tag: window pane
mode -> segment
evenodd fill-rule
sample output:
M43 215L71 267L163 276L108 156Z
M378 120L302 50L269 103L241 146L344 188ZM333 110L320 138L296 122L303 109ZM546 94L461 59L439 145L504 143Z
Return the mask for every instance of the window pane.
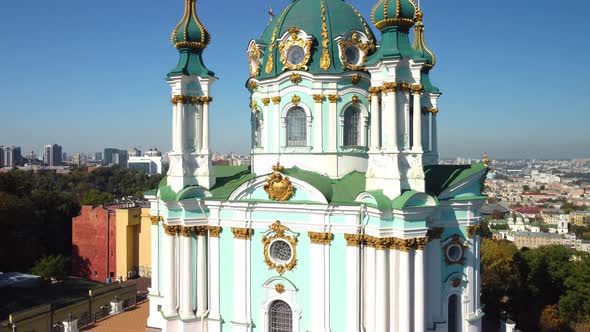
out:
M278 300L271 303L270 308L270 323L269 321L270 328L270 332L292 332L292 314L291 309L288 304L280 300Z
M286 118L287 140L287 146L307 146L306 131L306 115L304 110L300 107L295 107L288 111Z
M360 112L357 108L353 107L348 107L344 114L344 131L343 135L344 139L344 146L356 146L360 145L359 138L359 132Z

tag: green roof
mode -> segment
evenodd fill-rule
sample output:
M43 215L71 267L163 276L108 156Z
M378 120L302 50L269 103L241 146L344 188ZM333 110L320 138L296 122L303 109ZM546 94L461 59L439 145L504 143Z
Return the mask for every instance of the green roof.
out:
M455 185L473 175L483 171L488 167L484 163L469 165L428 165L424 167L426 188L426 192L432 195L437 196L447 189Z
M284 72L284 67L280 60L281 57L277 40L292 28L296 27L315 38L312 48L308 72L316 74L328 74L341 73L347 70L343 66L340 60L338 44L333 40L338 37L354 30L363 32L374 44L375 38L368 24L356 9L343 0L294 0L284 10L271 21L257 42L267 46L261 62L261 68L259 78L263 79L276 76ZM328 43L327 47L330 57L331 66L326 70L320 69L320 59L323 53L323 45L322 27L323 19L321 3L324 4ZM267 74L266 67L269 58L269 53L272 53L273 63L272 70ZM269 52L273 43L272 52Z
M214 166L216 177L216 184L209 192L213 195L208 199L223 200L227 200L233 191L246 182L255 178L256 178L256 174L251 173L249 167L243 166Z

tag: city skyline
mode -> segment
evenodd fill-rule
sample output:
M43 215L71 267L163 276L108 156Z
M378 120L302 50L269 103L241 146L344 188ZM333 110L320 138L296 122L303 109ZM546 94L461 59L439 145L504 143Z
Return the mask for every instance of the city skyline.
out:
M182 2L146 4L137 0L124 2L106 1L100 4L83 4L70 0L55 4L44 3L32 8L23 3L2 3L0 34L10 47L0 55L0 61L6 65L5 74L0 80L0 112L6 122L15 124L0 131L0 144L22 146L23 155L34 149L38 154L46 143L58 143L69 153L99 151L111 146L123 149L154 147L165 153L170 150L172 114L170 110L168 86L164 80L165 73L176 64L177 51L168 43L169 34L177 22ZM567 57L568 62L583 63L586 45L578 44L590 25L582 16L589 4L576 2L567 6L539 6L539 2L527 0L518 3L503 1L487 4L459 1L451 4L423 0L427 43L439 58L431 77L444 94L440 100L439 135L441 157L480 157L485 151L493 158L581 158L590 156L590 151L586 144L590 139L586 126L590 119L582 99L568 96L582 94L587 84L584 79L590 71L586 66L576 66L576 75L567 75L567 89L558 88L564 70L552 64L557 56ZM203 1L198 4L201 18L212 34L214 40L204 53L204 60L220 79L214 86L211 116L212 149L216 152L248 154L250 143L250 114L248 108L248 91L243 87L248 75L246 52L248 41L258 37L267 19L268 2L238 4L230 8L218 2ZM542 35L537 28L557 17L564 17L558 29L545 29ZM43 52L44 61L28 50L31 40L21 35L36 36L33 40ZM372 3L353 0L353 4L368 18ZM271 4L277 12L289 2L274 0ZM24 14L38 22L32 26L22 19ZM494 26L482 26L479 21L494 21ZM519 33L506 35L503 29L510 29ZM134 38L121 37L121 31L125 31ZM148 16L162 18L147 22ZM16 30L22 31L18 36L9 32ZM234 24L226 24L229 16ZM39 32L38 24L46 28ZM33 89L21 88L33 84ZM236 98L221 98L229 94ZM462 17L460 21L448 17ZM91 10L95 15L84 15Z

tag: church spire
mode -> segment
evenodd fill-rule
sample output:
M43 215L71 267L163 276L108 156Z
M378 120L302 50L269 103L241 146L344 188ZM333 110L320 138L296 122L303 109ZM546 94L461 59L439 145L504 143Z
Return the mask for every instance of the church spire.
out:
M191 49L204 50L209 43L211 38L209 32L199 20L196 9L196 0L185 0L185 10L182 18L173 31L171 37L171 41L175 48L180 50L185 49Z
M425 40L424 35L423 12L419 9L416 14L416 23L414 29L415 36L414 37L413 48L419 53L422 58L426 59L427 62L424 68L426 72L430 71L436 63L436 58L434 54L427 46Z

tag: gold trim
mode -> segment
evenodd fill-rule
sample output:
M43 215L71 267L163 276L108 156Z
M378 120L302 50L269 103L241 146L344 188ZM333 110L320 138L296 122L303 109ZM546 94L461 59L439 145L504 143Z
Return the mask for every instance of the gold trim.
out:
M197 236L206 236L209 230L210 229L206 226L198 226L194 228L194 230Z
M428 48L425 41L424 32L425 28L423 24L423 14L421 10L418 10L415 15L416 23L417 23L414 29L414 36L415 36L413 44L413 48L422 54L427 53L432 57L432 64L424 64L424 68L427 72L432 69L436 63L436 57L434 53Z
M289 179L289 177L284 177L281 173L285 168L278 163L272 167L273 172L266 179L266 184L264 185L264 189L267 193L270 200L279 201L287 201L292 198L295 192L295 188Z
M194 106L194 105L201 104L201 102L200 98L195 96L191 96L190 98L189 96L189 103Z
M439 111L438 108L431 108L430 111L431 112L433 116L438 114Z
M260 65L261 59L261 52L258 46L258 44L254 43L254 47L248 52L248 56L250 71L250 77L255 77L259 76L261 67ZM253 68L253 63L255 58L259 60L254 64Z
M185 104L187 103L188 99L186 96L180 95L174 95L170 100L172 104L176 104L175 105L180 103Z
M336 94L332 94L328 95L329 102L333 104L338 102L338 101L340 97Z
M254 110L258 109L258 105L256 100L254 99L252 99L249 105L252 110Z
M222 231L222 227L218 226L209 226L208 228L210 237L215 238L219 238Z
M426 236L429 242L441 238L443 231L444 233L444 228L440 227L437 227L429 229Z
M238 239L251 240L251 239L253 235L253 229L251 228L241 228L231 227L231 230L234 235L234 238Z
M268 227L273 232L273 235L269 237L263 236L262 239L265 262L270 270L276 270L281 276L286 271L291 271L297 266L297 245L298 241L297 237L293 235L291 236L284 234L290 230L278 220ZM289 243L293 251L290 260L284 264L278 264L273 261L270 255L270 245L276 240L281 240Z
M279 43L279 51L281 55L280 60L283 64L283 71L288 70L299 70L301 69L308 70L308 64L311 57L312 40L304 40L299 37L300 28L293 27L288 30L289 35L285 41ZM301 47L305 53L303 60L297 64L291 64L287 59L287 54L289 49L295 46Z
M315 244L330 245L331 242L333 238L333 234L332 233L318 232L308 232L308 235L312 244Z
M285 289L285 286L283 284L279 283L275 285L275 291L280 294L284 293Z
M365 29L365 33L370 43L370 47L371 49L375 49L375 42L372 36L372 33L369 28L364 18L363 17L354 6L353 7L350 3L346 2L352 9L361 21Z
M404 81L402 81L402 82L398 84L398 88L400 92L406 92L410 91L410 84Z
M187 227L181 226L179 231L179 235L185 237L192 237L193 232L194 232L196 227Z
M457 278L454 278L452 281L452 286L455 288L459 287L461 284L461 279Z
M275 27L273 31L268 53L269 55L265 68L266 74L270 74L274 66L273 54L276 40L276 38L278 31L280 25L281 27L281 23L287 12L289 12L290 7L293 7L293 3L292 2L289 8L289 9L285 9L282 14L279 18Z
M271 99L274 105L279 105L281 101L281 97L279 96L275 96L277 97L271 97Z
M315 94L311 97L313 97L315 103L322 103L325 98L323 94Z
M351 101L354 105L358 105L360 101L359 97L357 95L353 95L355 96L352 96Z
M252 90L254 91L258 89L258 85L255 81L251 80L250 81L249 85Z
M325 71L329 69L331 65L331 59L330 54L328 48L330 41L328 37L328 32L326 20L326 10L324 0L320 0L321 13L322 19L322 30L321 34L323 39L322 44L323 49L322 51L322 55L320 59L320 68Z
M419 84L413 84L415 85L411 85L411 90L413 94L421 94L424 89L423 85Z
M270 102L270 98L262 98L262 102L264 106L269 106Z
M198 17L196 9L196 0L185 0L185 8L182 19L180 21L173 30L171 35L170 40L176 49L188 48L195 49L203 49L211 42L211 37L209 32L205 26L201 23ZM202 40L199 42L186 41L188 37L188 29L190 22L191 17L200 30ZM182 24L185 24L183 30L184 37L185 41L178 42L178 30Z
M213 100L213 98L208 96L204 96L200 97L200 100L203 105L209 105Z
M358 85L356 84L360 83L361 79L361 75L359 74L355 74L353 77L352 75L351 82L353 85Z
M292 103L296 105L298 105L300 103L301 99L298 95L293 95L292 98Z

